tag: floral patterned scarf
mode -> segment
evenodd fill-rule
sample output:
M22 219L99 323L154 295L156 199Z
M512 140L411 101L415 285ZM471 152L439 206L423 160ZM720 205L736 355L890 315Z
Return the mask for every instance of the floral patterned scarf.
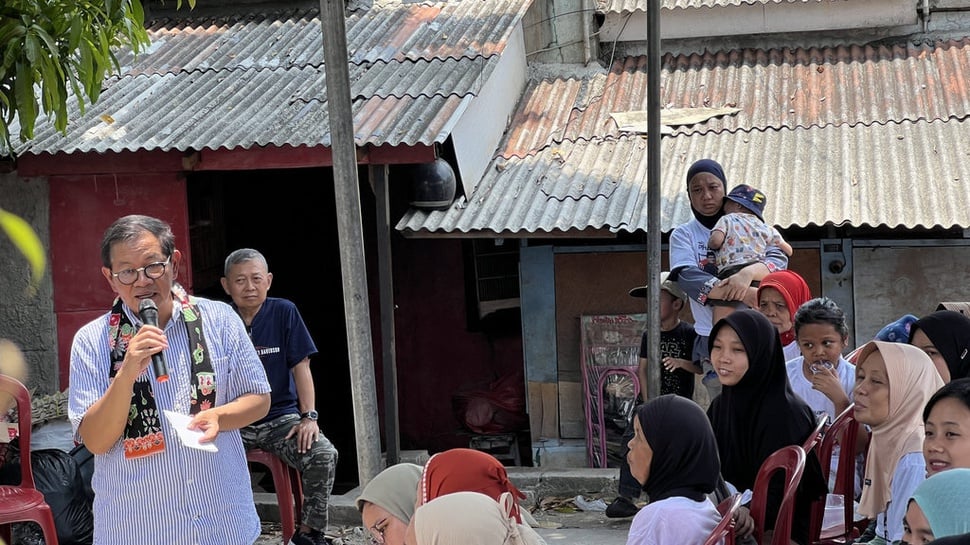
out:
M205 340L201 315L193 297L189 296L180 285L175 284L171 291L181 307L181 317L187 328L191 350L192 371L190 375L191 393L190 413L194 414L214 406L216 397L215 388L215 377ZM164 451L165 441L148 371L146 370L134 383L131 405L123 439L126 458L140 458ZM109 319L109 340L111 351L111 367L108 378L113 380L121 366L131 339L138 330L123 309L121 298L116 298Z

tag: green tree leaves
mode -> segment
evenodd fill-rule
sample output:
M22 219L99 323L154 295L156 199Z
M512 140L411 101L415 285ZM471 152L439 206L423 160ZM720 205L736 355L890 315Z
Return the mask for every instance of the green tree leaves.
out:
M0 155L11 155L10 127L16 119L19 126L19 139L26 141L33 137L36 120L42 111L52 122L56 129L65 133L68 121L67 103L69 92L75 96L83 113L87 104L97 101L106 75L120 68L111 48L119 46L128 47L137 54L151 43L144 28L144 12L140 0L4 0L0 9ZM195 0L188 2L194 8Z
M27 259L31 269L31 279L30 288L32 293L36 293L42 279L46 266L46 254L42 244L35 232L27 222L18 216L0 209L0 228Z

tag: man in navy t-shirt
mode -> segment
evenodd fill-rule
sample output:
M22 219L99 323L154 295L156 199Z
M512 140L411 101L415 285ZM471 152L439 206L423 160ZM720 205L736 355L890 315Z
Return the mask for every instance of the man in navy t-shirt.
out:
M295 305L290 300L267 297L273 276L263 255L255 250L246 248L234 251L226 258L222 286L232 300L232 305L241 317L265 369L271 388L271 407L265 418L241 429L243 443L247 449L259 448L277 455L286 463L300 471L305 495L299 526L289 545L312 545L329 543L325 535L328 524L328 505L333 483L338 454L334 446L319 429L313 380L310 368L310 357L317 353L315 345Z

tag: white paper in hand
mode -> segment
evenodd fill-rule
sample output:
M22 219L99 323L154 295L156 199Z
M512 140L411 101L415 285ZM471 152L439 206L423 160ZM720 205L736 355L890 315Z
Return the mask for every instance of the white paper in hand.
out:
M211 452L217 452L218 450L214 442L202 443L198 442L204 433L199 430L192 430L188 429L188 425L193 417L168 410L163 410L163 413L183 444L188 447Z

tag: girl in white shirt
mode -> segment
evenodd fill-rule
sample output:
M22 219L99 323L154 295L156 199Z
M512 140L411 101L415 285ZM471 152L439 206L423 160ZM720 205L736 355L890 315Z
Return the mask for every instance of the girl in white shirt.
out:
M636 410L634 424L635 434L628 444L630 450L627 457L632 475L642 484L650 500L649 504L639 511L630 526L627 545L657 545L675 543L686 545L703 544L721 518L715 506L708 497L717 484L720 472L720 464L715 437L710 423L704 411L694 401L672 394L667 394L646 402Z

